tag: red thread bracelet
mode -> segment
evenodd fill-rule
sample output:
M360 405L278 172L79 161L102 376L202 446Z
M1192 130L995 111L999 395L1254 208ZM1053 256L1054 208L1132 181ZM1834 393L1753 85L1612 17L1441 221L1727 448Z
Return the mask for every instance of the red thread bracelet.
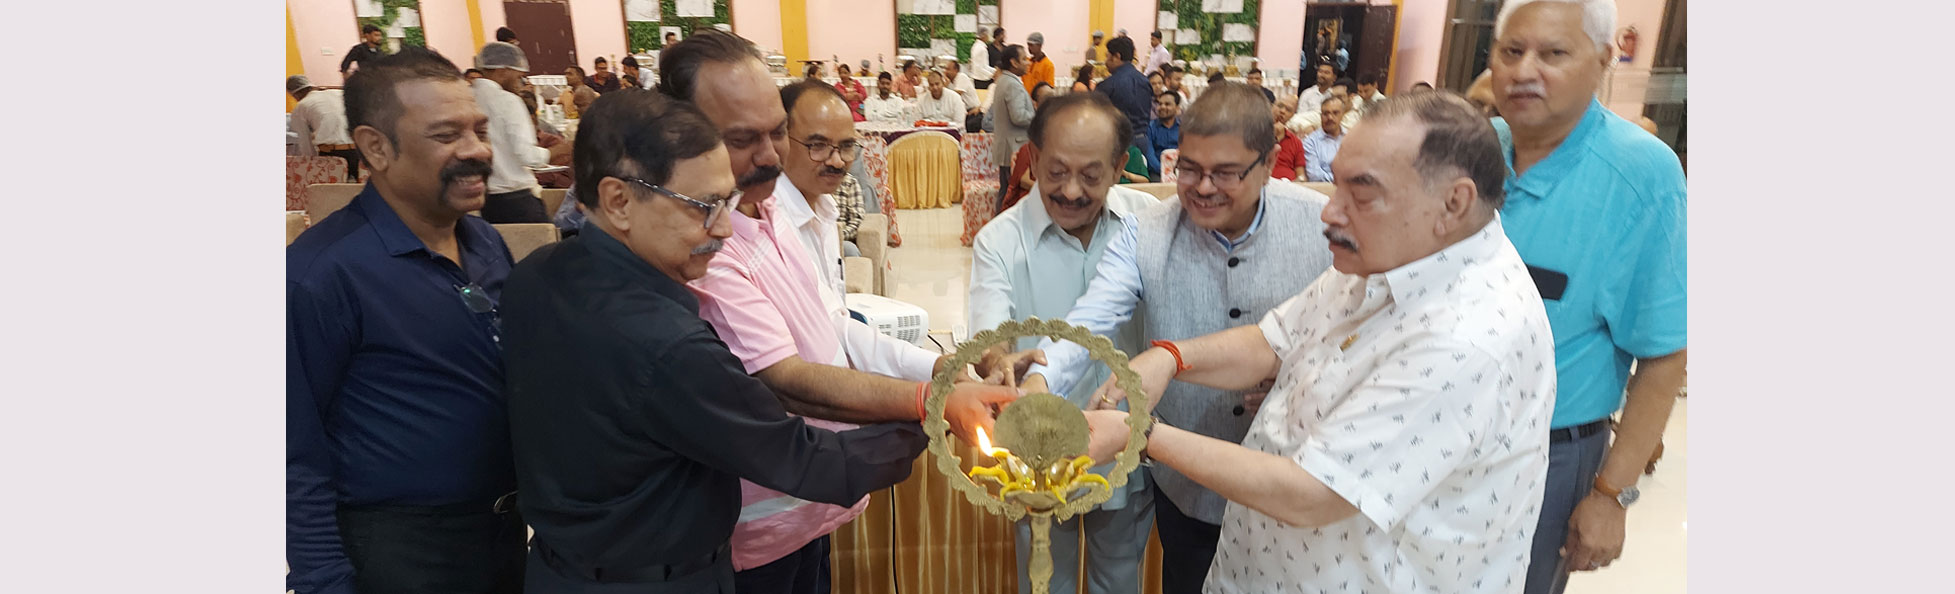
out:
M925 403L930 385L929 382L920 382L917 392L917 405L919 420L920 422L926 420L926 412Z
M1184 362L1182 355L1176 345L1170 341L1164 340L1153 340L1150 345L1162 348L1169 352L1174 357L1177 368L1175 375L1177 376L1182 372L1188 371L1192 368Z

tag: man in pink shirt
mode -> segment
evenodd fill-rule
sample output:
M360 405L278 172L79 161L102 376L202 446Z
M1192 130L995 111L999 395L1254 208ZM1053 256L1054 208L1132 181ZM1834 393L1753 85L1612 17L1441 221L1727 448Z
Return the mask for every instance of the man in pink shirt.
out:
M825 306L811 257L801 245L795 228L777 208L775 189L786 147L786 113L771 75L752 43L731 34L707 31L674 45L661 54L661 93L694 104L722 131L738 187L748 197L731 217L733 231L703 277L687 285L700 299L700 313L748 370L775 391L789 412L807 416L816 427L847 427L845 423L919 419L926 382L948 359L882 334ZM828 533L865 509L867 498L847 508L801 500L742 482L742 511L731 541L736 590L743 594L828 592ZM966 383L951 393L945 414L955 432L969 443L973 428L992 424L991 407L1011 402L1019 392L1003 387Z

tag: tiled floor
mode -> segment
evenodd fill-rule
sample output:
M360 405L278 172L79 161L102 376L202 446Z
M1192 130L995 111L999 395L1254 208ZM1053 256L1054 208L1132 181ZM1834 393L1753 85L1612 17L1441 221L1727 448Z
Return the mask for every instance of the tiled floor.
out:
M1642 498L1629 515L1624 556L1606 570L1575 575L1567 591L1571 594L1656 594L1685 592L1686 579L1687 521L1685 473L1688 448L1686 435L1688 399L1679 401L1665 436L1666 454L1656 473L1641 480ZM971 264L971 249L961 246L957 239L962 230L961 211L955 208L898 211L897 218L905 244L890 251L892 269L888 282L890 297L924 307L929 313L932 332L949 347L948 334L966 323L964 315Z

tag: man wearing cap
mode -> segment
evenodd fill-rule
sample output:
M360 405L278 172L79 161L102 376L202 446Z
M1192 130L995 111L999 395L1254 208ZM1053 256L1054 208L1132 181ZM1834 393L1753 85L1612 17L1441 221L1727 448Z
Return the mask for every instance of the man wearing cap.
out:
M1101 60L1101 49L1103 45L1105 37L1104 32L1099 30L1095 30L1092 35L1092 42L1085 51L1085 62L1090 63L1096 61Z
M488 195L480 213L483 219L491 223L549 223L550 219L536 193L539 188L535 175L529 168L547 166L550 153L537 145L537 134L530 114L521 98L515 94L522 86L529 67L524 51L514 45L501 42L486 43L476 58L476 66L484 72L484 77L470 83L477 102L489 119L489 135L494 154L492 172L488 182Z
M296 143L301 156L325 155L343 158L347 163L346 183L356 181L361 158L352 142L346 118L342 91L315 89L305 75L295 75L287 78L288 93L298 102L291 114L291 126L297 137Z
M1056 88L1055 66L1043 51L1044 36L1039 32L1033 32L1027 38L1026 49L1028 53L1028 63L1022 82L1028 92L1035 90L1040 81Z

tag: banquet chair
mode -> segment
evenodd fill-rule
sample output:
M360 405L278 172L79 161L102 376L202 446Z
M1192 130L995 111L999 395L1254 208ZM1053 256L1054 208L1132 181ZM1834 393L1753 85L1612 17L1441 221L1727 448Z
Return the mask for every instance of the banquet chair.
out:
M558 241L560 233L554 224L546 223L514 223L494 225L510 251L514 261L519 262L528 255L544 245Z
M543 188L538 196L542 202L544 207L544 213L548 216L553 218L565 199L567 189L554 188Z
M899 208L947 208L961 199L962 183L960 147L956 139L943 132L925 130L904 135L889 145L889 183Z
M307 201L304 209L312 223L322 221L329 215L345 207L364 189L364 184L334 183L311 184L307 189Z
M306 210L308 203L308 188L312 185L326 183L338 183L356 181L345 179L346 163L344 159L332 156L287 156L287 197L286 210Z
M1178 170L1175 168L1178 163L1178 149L1168 149L1161 151L1159 158L1161 171L1161 181L1167 183L1175 183L1178 178Z
M302 211L286 211L287 246L289 246L307 227L306 213Z
M862 256L844 258L844 283L846 291L884 295L886 286L888 247L887 243L888 215L872 213L865 215L857 230L856 243ZM858 287L862 290L846 289L851 286ZM851 262L862 259L861 263Z

